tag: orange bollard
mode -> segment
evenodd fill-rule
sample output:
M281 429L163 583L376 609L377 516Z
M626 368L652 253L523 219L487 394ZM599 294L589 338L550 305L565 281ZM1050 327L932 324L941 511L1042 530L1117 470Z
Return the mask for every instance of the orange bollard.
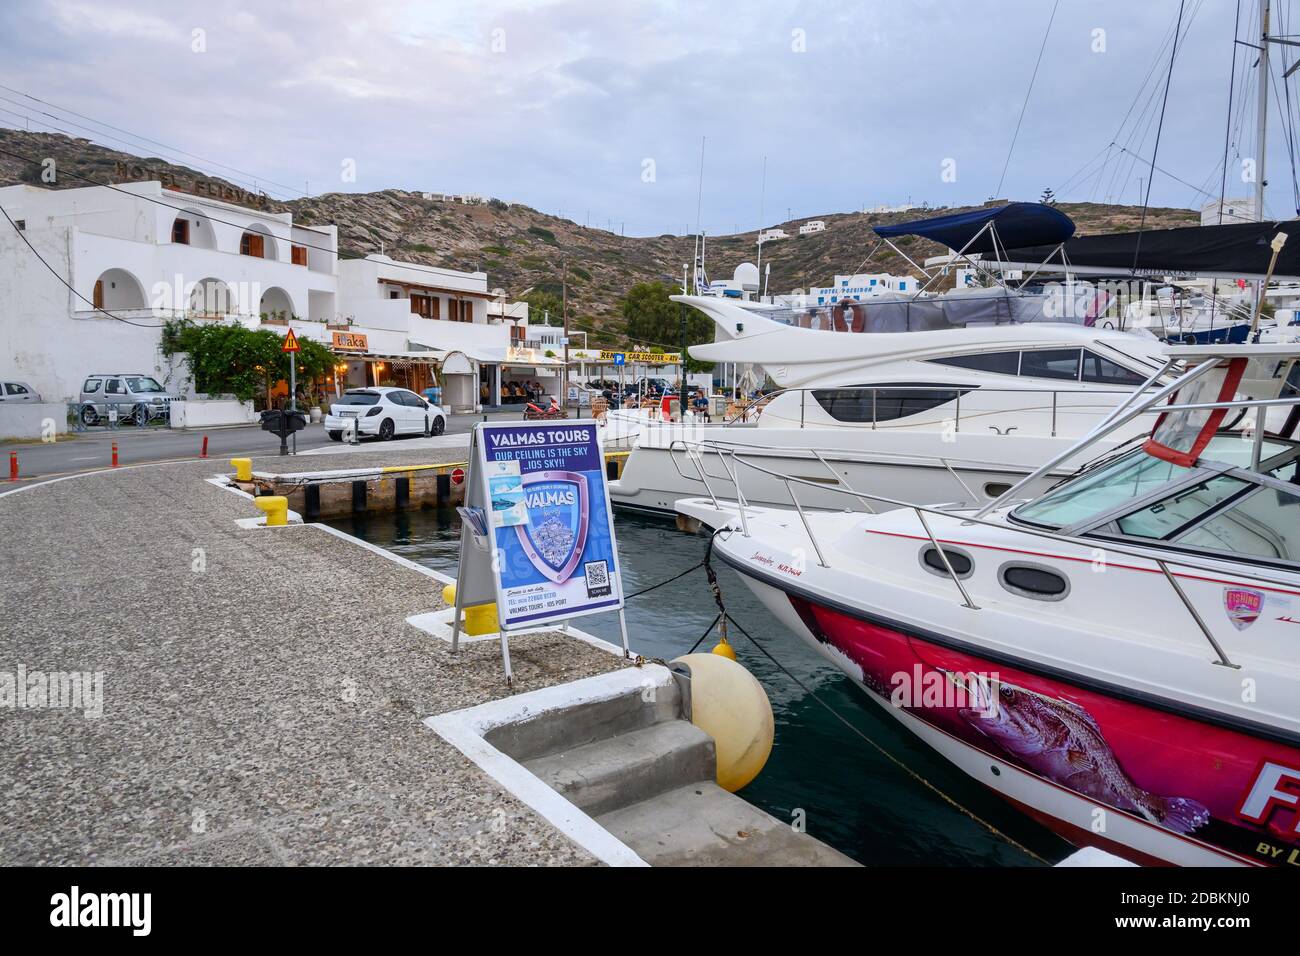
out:
M19 473L18 458L16 451L11 451L10 456L10 481L17 481Z
M112 448L111 467L115 468L118 467L118 446L116 440L112 444Z
M203 435L200 459L208 459L208 435Z

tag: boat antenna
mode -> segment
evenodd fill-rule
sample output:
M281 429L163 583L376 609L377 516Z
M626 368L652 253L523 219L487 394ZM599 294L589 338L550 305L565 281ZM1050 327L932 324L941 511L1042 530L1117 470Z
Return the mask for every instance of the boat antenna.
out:
M762 257L762 236L764 214L765 198L765 189L767 156L764 154L762 166L762 174L760 191L759 230L757 261L756 265L761 277ZM758 298L762 301L763 295L762 289Z
M1005 177L1007 173L1014 149L1041 62L1059 4L1059 0L1056 0L1053 7L1031 78L1017 123L995 194L995 199L1000 196Z
M1222 225L1224 208L1226 201L1226 181L1235 88L1235 76L1240 27L1240 14L1241 0L1237 0L1234 24L1234 36L1229 91L1226 114L1224 142L1217 224ZM1218 276L1212 281L1211 298L1210 331L1213 332L1217 302Z

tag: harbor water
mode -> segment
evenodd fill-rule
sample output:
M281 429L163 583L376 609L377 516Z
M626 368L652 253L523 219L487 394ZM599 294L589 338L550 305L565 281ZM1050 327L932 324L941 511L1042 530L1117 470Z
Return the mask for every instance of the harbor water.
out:
M739 795L781 820L803 823L809 833L866 865L971 865L1036 866L1039 860L1014 846L1010 841L1055 864L1072 850L1068 845L952 767L908 733L848 679L770 617L732 570L714 561L728 611L769 652L767 656L738 632L730 635L739 660L762 682L772 703L776 726L774 750L764 771ZM633 652L668 660L691 650L718 613L702 568L628 602L627 617ZM454 576L459 552L459 520L454 510L427 510L388 514L367 514L331 521L330 525L423 565ZM615 522L627 593L631 595L702 562L708 537L681 533L668 521L619 513ZM574 625L614 643L620 642L617 615L605 613L577 619ZM717 642L716 629L699 646L707 650Z

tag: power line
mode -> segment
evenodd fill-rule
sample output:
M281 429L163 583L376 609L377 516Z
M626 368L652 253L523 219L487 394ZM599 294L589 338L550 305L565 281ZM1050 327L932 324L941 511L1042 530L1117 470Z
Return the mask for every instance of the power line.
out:
M25 235L25 230L20 227L4 208L0 206L0 211L29 249L54 277L80 299L90 305L92 309L118 321L130 325L142 328L156 329L164 327L160 325L149 325L132 321L117 315L97 305L77 291L70 283L66 281L52 265L46 260Z
M301 195L295 188L229 165L221 163L99 120L34 96L29 93L0 84L0 88L6 91L98 125L125 134L133 139L166 149L172 152L195 159L211 166L215 166L235 172L247 177L254 182L263 182L278 186L288 190L290 195ZM70 122L60 117L55 117L65 122Z

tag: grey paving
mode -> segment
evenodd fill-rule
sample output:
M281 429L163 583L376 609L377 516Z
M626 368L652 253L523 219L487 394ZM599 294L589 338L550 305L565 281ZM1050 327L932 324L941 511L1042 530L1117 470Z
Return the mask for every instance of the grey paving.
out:
M249 502L201 480L222 466L212 461L158 465L80 477L0 498L0 523L8 543L0 560L0 673L79 670L104 673L104 716L91 720L77 710L0 708L0 864L573 864L593 861L421 724L422 718L505 695L497 645L467 644L459 655L403 622L406 616L442 606L437 582L313 527L240 530L234 520L256 514ZM617 668L619 659L553 633L511 641L517 689L522 692ZM299 456L294 469L338 467L336 456ZM281 459L255 459L258 470Z

